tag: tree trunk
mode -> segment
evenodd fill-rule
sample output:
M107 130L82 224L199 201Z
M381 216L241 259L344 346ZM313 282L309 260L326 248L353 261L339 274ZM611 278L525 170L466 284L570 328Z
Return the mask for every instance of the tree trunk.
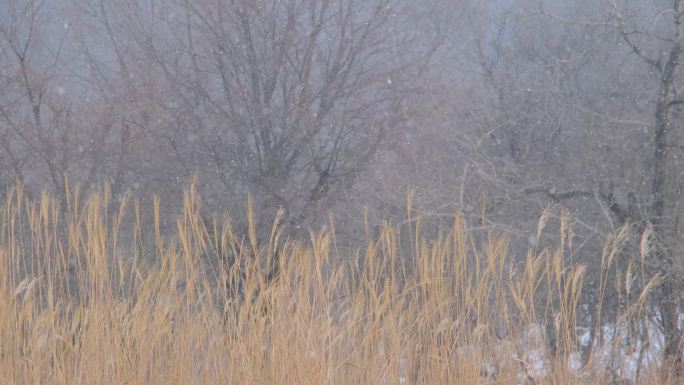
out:
M654 238L656 243L652 257L652 261L657 270L666 279L658 290L657 303L661 316L660 320L665 339L664 360L666 365L670 365L674 368L680 365L682 361L682 353L679 348L680 337L678 327L678 321L679 297L677 293L678 288L675 281L678 277L674 273L674 263L670 249L663 243L666 238L664 218L666 207L666 191L668 183L667 170L669 143L669 134L672 126L670 98L673 91L674 72L678 65L682 50L681 44L677 42L673 46L667 61L662 68L658 99L655 116L654 148L653 163L654 171L652 189L652 203L650 219L654 232Z

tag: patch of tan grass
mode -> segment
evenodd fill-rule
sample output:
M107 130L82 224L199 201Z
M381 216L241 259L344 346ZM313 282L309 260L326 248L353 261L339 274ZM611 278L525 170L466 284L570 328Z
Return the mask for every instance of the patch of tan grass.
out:
M250 213L245 237L238 236L228 220L205 224L200 215L200 200L194 186L188 189L174 235L163 235L160 229L161 208L158 199L153 200L153 229L142 228L144 214L139 204L128 197L111 213L108 193L91 195L84 203L77 192L69 192L63 205L45 194L33 201L17 185L0 209L0 384L370 384L610 384L608 375L594 366L590 357L581 371L569 368L568 359L578 348L576 323L585 266L566 264L565 249L572 246L571 221L564 216L558 249L530 252L521 265L509 254L507 237L492 235L477 241L456 215L453 226L430 240L421 235L420 218L410 217L410 239L402 241L396 228L387 224L354 255L339 255L333 230L312 233L308 243L285 240L277 215L269 239L260 242ZM621 316L630 319L641 315L654 279ZM611 268L622 234L607 245L604 269ZM550 214L546 212L540 221L540 233ZM144 241L149 232L155 242Z

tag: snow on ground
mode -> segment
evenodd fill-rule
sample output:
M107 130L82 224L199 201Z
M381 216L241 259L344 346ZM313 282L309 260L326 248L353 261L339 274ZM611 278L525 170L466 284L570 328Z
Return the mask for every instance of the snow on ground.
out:
M635 381L639 370L659 363L659 355L664 345L664 336L657 326L655 319L640 325L644 338L630 337L626 324L618 324L608 323L602 328L603 340L601 344L599 338L594 338L594 345L592 350L591 369L597 372L609 371L620 378L629 381ZM481 361L481 373L485 376L495 376L499 367L506 362L516 362L521 371L516 375L520 383L525 383L526 378L540 379L550 373L551 363L544 342L545 328L538 324L531 324L516 341L498 341L492 354L491 347L465 346L457 348L453 354L454 359L477 359ZM579 375L584 369L582 363L582 355L580 351L569 352L567 366ZM399 359L399 385L410 385L407 374L409 364L404 357ZM578 328L578 346L586 348L591 342L591 331L586 328ZM390 383L388 374L384 374L379 385L396 385ZM684 314L679 314L680 329L684 328Z

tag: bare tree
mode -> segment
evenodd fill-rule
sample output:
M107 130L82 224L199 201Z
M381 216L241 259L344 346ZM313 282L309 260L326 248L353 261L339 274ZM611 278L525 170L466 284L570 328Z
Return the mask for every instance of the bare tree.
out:
M2 72L6 90L3 94L3 102L0 106L0 116L2 120L4 155L9 167L19 176L25 176L25 166L40 164L44 166L55 189L59 192L63 191L64 159L59 159L56 147L58 141L67 141L67 129L59 134L52 126L60 123L67 113L68 105L50 102L59 58L61 45L56 46L56 51L50 53L43 35L44 31L43 8L46 1L8 1L4 7L5 19L0 26Z
M622 162L605 168L600 182L593 188L580 188L559 193L548 188L531 188L527 192L543 192L557 202L562 199L594 197L611 222L615 220L618 224L633 223L638 231L647 234L649 245L647 258L650 272L662 276L664 280L655 299L656 316L665 338L664 357L668 365L679 367L682 361L682 338L678 323L682 305L682 256L677 247L681 237L679 226L681 191L682 185L679 179L680 137L675 122L679 103L678 84L682 78L680 63L682 52L682 2L675 0L666 5L648 5L637 2L627 2L623 4L611 0L606 3L605 18L588 19L582 15L564 16L547 10L542 2L538 2L540 14L552 20L592 33L604 32L617 38L615 55L621 59L620 66L609 58L605 63L615 63L608 73L613 82L612 89L602 106L606 110L598 112L588 105L580 110L607 124L606 130L610 143L603 148L629 148L629 143L639 144L637 137L628 142L629 136L619 134L609 127L613 126L623 130L630 127L643 126L646 140L630 152L632 159L613 153L606 163ZM623 99L623 103L615 103L615 99ZM609 47L601 47L606 53ZM624 118L631 115L634 119Z
M158 8L141 9L137 4L122 4L102 14L110 28L120 35L116 41L134 42L120 55L130 62L135 57L143 57L152 69L151 76L162 84L156 102L163 124L146 127L149 136L156 137L168 160L185 174L198 170L210 181L206 192L220 202L222 196L252 192L265 207L286 207L290 223L301 224L323 199L339 188L349 185L356 174L367 167L383 140L401 120L407 94L406 84L417 77L436 44L420 46L418 34L406 23L408 8L398 0L379 0L371 2L348 0L290 1L172 2Z
M46 179L58 196L62 196L66 187L65 182L70 177L90 190L105 178L118 177L114 164L120 164L122 160L112 156L112 137L125 136L126 130L116 130L107 106L91 102L87 91L77 83L73 76L76 71L70 67L76 63L70 23L71 17L59 18L60 10L50 1L17 1L3 2L0 25L0 86L3 90L0 100L0 160L7 175L0 175L4 183L12 183L15 178L20 178L31 187L44 188ZM115 143L116 150L126 148L125 143Z
M665 357L669 365L681 366L683 354L682 337L679 328L679 313L682 307L681 262L682 254L674 247L677 234L677 215L681 189L672 172L672 161L676 156L673 150L680 147L673 122L676 112L676 105L684 102L679 100L678 83L681 79L680 61L683 49L682 31L683 5L680 0L673 0L671 5L661 10L659 19L654 20L652 29L643 28L641 20L631 20L626 13L632 11L628 8L621 9L615 1L611 1L614 21L622 39L636 56L648 65L654 75L654 95L652 101L654 108L652 131L652 166L650 173L652 180L649 193L650 197L647 201L651 204L639 213L642 218L635 218L646 223L652 231L653 247L649 254L650 263L655 271L666 278L660 289L660 294L657 298L661 324L665 337ZM618 214L628 209L617 205L612 210ZM655 52L650 52L644 46L655 47Z

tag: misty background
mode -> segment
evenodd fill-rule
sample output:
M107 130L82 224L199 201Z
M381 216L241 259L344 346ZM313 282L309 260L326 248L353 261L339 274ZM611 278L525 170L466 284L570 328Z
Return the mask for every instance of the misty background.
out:
M567 260L588 265L599 264L605 239L622 228L634 238L621 256L665 277L651 307L669 355L681 355L683 261L681 225L684 142L682 138L683 29L681 0L588 0L99 0L0 0L0 186L12 186L19 179L33 195L46 189L65 200L66 180L86 193L110 188L113 206L130 192L149 210L153 193L161 197L163 220L171 229L181 208L183 188L196 176L208 221L226 213L243 225L248 195L253 195L256 219L266 231L279 209L285 209L285 223L292 237L306 237L309 230L330 225L331 214L341 243L354 244L385 221L407 225L407 196L414 194L414 207L424 215L427 231L436 232L460 211L470 230L478 234L507 233L511 238L511 252L521 255L557 240L561 215L574 217L574 238ZM595 309L594 277L589 267L582 308L590 325ZM542 211L554 207L551 223L538 242L535 231ZM653 245L645 262L639 260L645 236ZM613 298L611 311L619 311L629 299Z

